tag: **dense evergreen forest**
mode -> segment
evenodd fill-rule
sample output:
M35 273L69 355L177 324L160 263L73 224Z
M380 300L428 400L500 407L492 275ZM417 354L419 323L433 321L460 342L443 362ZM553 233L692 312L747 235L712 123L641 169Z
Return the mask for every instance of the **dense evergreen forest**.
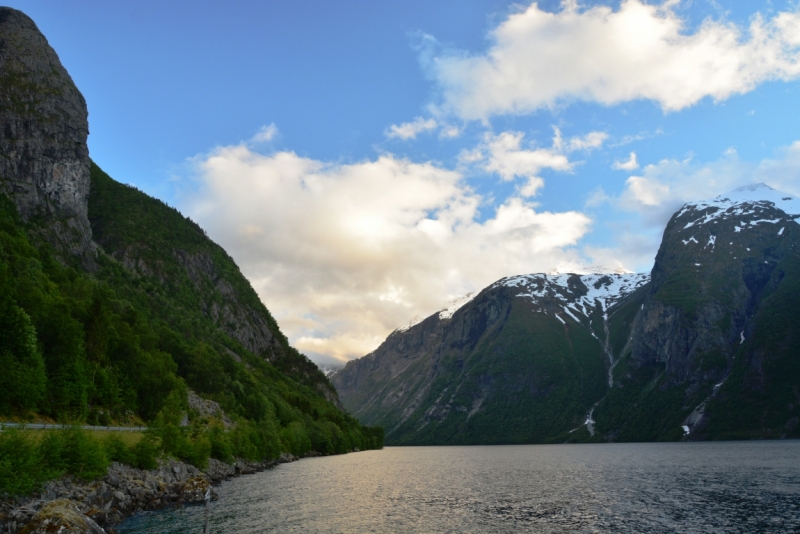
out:
M150 446L202 467L209 456L226 461L235 456L253 460L276 458L282 451L301 456L312 451L324 454L382 447L383 430L365 427L331 402L332 387L312 362L292 348L231 258L196 225L177 211L131 187L116 183L93 163L89 213L95 240L102 245L98 250L94 272L88 272L74 259L58 251L38 237L44 234L42 220L22 221L12 200L0 194L0 368L0 413L5 420L25 421L47 419L65 423L128 424L143 422L151 426ZM223 289L266 318L273 340L256 355L232 335L240 325L221 325L208 310L225 308ZM219 403L234 425L225 425L219 417L199 415L186 404L188 388ZM194 255L210 262L211 276L192 278L191 267L184 258ZM129 456L130 462L148 465L151 454L139 449L140 462ZM17 438L8 435L0 448L7 450ZM127 458L121 451L105 455Z

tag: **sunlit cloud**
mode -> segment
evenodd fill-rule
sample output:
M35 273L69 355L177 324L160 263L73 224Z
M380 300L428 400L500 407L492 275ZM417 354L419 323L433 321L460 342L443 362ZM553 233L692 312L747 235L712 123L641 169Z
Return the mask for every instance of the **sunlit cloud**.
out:
M573 0L565 1L557 12L544 11L535 3L507 17L489 35L492 44L485 53L472 54L461 51L444 49L431 37L422 40L420 59L428 74L435 82L440 99L439 111L466 120L486 120L495 115L526 114L570 100L580 100L609 105L640 99L655 101L664 111L676 111L690 106L707 97L720 101L751 91L760 84L772 80L794 80L800 76L800 13L780 12L770 16L754 15L746 28L724 20L707 19L691 32L676 11L680 2L673 1L651 4L638 0L623 0L617 10L602 5L583 7Z
M568 154L577 151L588 151L601 147L608 136L603 132L591 132L586 135L564 139L559 128L555 128L551 148L540 148L530 145L526 147L523 143L525 133L511 131L494 134L490 132L485 133L481 144L474 149L462 151L459 158L463 165L476 165L485 172L499 175L504 181L510 181L516 178L525 178L525 182L518 190L523 197L535 196L540 188L544 186L544 180L538 175L542 170L547 169L559 172L571 172L575 164L569 160Z
M548 270L559 264L582 261L575 247L591 226L591 219L580 212L546 212L516 195L493 207L467 185L461 173L430 163L416 163L390 155L350 164L336 164L305 158L290 151L261 155L245 145L221 147L194 160L197 191L184 199L184 208L231 254L295 346L321 361L342 361L369 353L393 330L445 307L448 302L507 275Z

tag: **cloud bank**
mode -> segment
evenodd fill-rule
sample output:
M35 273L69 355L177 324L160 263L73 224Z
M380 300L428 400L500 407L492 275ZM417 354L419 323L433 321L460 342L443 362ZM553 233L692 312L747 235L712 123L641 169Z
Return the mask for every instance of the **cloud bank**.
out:
M194 160L199 189L183 203L187 212L230 252L294 345L319 361L345 360L371 352L393 329L443 308L447 302L507 275L546 270L560 264L580 262L574 246L590 229L590 218L575 211L556 213L544 211L516 195L496 207L491 207L465 183L461 173L429 163L415 163L389 155L353 164L332 164L298 156L293 151L262 155L243 145L219 148ZM490 217L480 217L480 208L491 211Z
M483 54L448 51L438 54L424 49L420 59L438 87L442 99L438 111L467 120L486 120L493 115L524 114L574 99L610 105L638 99L653 100L666 111L676 111L692 105L706 97L719 101L750 91L763 82L771 80L792 80L800 76L800 13L783 11L770 18L756 14L746 29L729 22L706 19L694 33L687 33L684 21L674 12L679 3L673 0L651 5L639 0L624 0L616 11L606 5L582 9L575 0L564 0L560 11L552 13L540 9L536 3L510 16L490 33L491 47Z

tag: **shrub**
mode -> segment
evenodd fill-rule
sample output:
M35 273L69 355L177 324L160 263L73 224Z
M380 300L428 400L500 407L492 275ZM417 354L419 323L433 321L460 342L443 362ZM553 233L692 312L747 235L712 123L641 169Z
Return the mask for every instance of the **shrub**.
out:
M109 463L103 444L91 434L77 427L68 427L63 430L47 432L41 442L40 447L41 453L44 463L52 472L65 472L84 480L91 480L105 474Z
M121 438L117 435L112 433L107 436L103 443L107 457L109 461L134 465L136 460L133 450L127 446Z
M160 452L161 448L158 443L158 439L154 434L146 433L144 437L131 448L133 459L132 464L141 469L154 469L157 465L157 458Z
M27 432L14 429L6 429L0 435L0 494L19 495L27 494L36 490L44 481L53 476L48 470L42 468L42 464L40 452L34 441Z
M221 426L215 425L209 431L208 435L211 445L211 457L224 462L229 462L232 460L233 450L233 446L228 435Z

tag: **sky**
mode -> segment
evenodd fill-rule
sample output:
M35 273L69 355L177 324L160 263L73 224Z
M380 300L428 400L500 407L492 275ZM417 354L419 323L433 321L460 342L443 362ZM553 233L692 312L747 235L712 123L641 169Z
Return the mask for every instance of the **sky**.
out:
M107 174L161 199L199 223L234 258L292 343L322 367L338 366L372 351L392 332L506 276L539 272L650 271L667 220L684 202L711 198L748 183L763 182L788 193L800 195L800 10L796 1L672 0L546 0L537 3L475 0L132 2L21 0L8 2L35 20L86 98L89 111L91 157Z

